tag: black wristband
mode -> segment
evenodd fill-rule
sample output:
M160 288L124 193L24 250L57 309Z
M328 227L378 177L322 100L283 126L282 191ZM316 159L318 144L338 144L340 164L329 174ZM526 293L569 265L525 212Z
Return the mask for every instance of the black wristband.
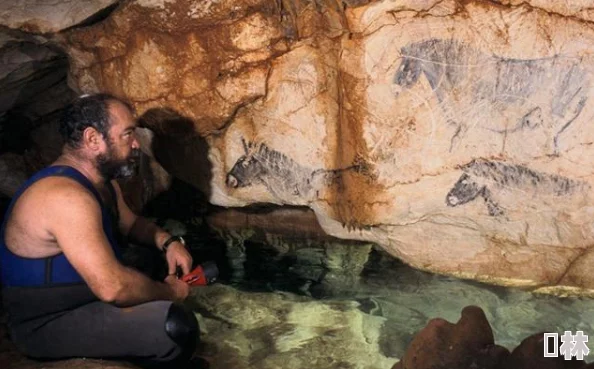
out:
M180 236L171 236L170 238L166 240L162 246L162 250L165 254L166 253L168 248L171 243L178 241L182 243L185 247L185 240Z

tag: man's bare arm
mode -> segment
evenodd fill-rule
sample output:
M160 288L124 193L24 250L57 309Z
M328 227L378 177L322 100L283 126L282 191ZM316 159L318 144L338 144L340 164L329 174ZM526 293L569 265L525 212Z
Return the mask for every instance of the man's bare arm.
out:
M120 306L128 306L155 300L180 300L185 298L189 292L186 284L174 278L170 278L164 283L156 282L136 271L121 264L117 259L103 231L100 206L94 196L78 184L66 180L64 185L54 189L48 199L44 210L52 219L49 231L56 239L57 243L69 261L100 300ZM64 204L69 204L65 209Z
M129 208L124 199L120 187L116 181L111 181L116 193L120 218L120 228L123 234L127 236L132 242L149 246L154 246L160 249L163 244L171 235L159 227L153 222L143 217L136 214Z
M118 207L120 214L120 229L132 242L155 247L162 251L163 244L172 236L170 234L156 225L156 224L141 216L136 215L128 206L124 200L121 190L117 182L112 181L117 197ZM193 260L191 256L180 242L173 242L168 248L166 257L168 266L168 273L171 275L176 273L176 268L180 267L185 275L190 272Z

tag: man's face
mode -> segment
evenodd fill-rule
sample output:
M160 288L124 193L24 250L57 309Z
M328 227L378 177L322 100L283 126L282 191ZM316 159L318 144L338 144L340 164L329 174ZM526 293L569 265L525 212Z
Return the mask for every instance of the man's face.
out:
M128 177L136 174L138 166L138 161L140 156L139 145L135 135L136 122L130 111L122 104L118 102L112 102L109 106L111 125L105 140L106 144L105 151L99 154L96 159L96 164L99 171L107 181L117 178Z

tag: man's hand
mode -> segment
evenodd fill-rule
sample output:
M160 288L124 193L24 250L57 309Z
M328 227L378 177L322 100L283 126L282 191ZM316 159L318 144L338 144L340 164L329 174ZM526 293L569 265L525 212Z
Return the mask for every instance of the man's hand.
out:
M176 274L176 268L179 266L182 270L184 275L190 273L193 261L191 256L182 243L178 241L176 241L169 246L166 253L166 258L168 266L168 273L170 276Z
M177 302L181 302L186 299L189 293L190 289L188 284L180 280L174 275L170 275L165 278L164 283L168 285L171 289L173 293L173 301Z

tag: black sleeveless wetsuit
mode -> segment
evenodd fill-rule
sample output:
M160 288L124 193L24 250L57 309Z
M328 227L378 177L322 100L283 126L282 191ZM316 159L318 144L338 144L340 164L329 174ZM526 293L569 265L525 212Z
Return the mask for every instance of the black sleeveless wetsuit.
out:
M8 315L8 323L11 336L18 348L27 355L36 358L92 357L97 358L134 358L158 363L171 361L180 355L184 349L166 333L165 327L172 305L171 301L155 301L127 308L121 308L99 301L69 262L63 253L47 258L25 258L12 253L5 243L5 228L13 208L21 195L34 183L49 176L63 176L73 179L92 192L101 206L103 227L105 233L116 256L120 258L121 253L114 234L118 224L114 224L109 210L92 184L85 176L73 168L65 166L52 166L38 172L23 185L14 196L6 214L0 233L0 272L3 302ZM84 243L80 248L80 252L84 252Z

